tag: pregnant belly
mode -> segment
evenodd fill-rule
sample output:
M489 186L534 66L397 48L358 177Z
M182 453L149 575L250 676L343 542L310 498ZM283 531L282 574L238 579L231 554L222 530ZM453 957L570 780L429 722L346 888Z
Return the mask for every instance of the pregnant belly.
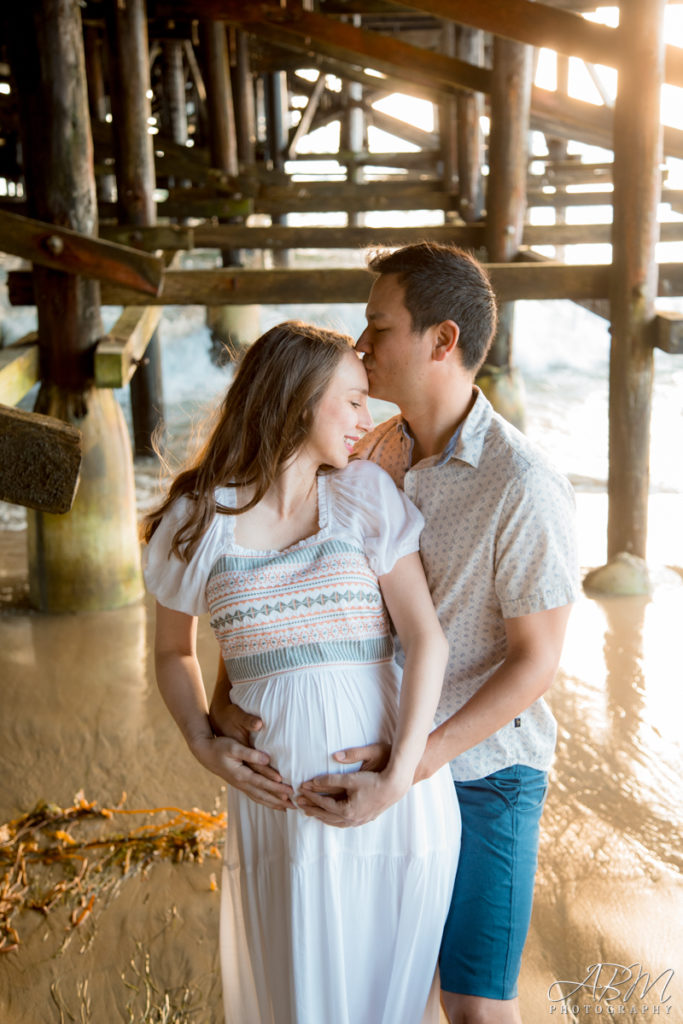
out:
M391 739L395 727L398 698L398 675L393 663L386 663L323 671L301 671L261 681L232 685L231 700L248 712L259 716L264 722L262 730L252 734L253 746L270 754L270 762L295 789L303 782L318 775L354 770L358 765L342 765L332 759L332 754L346 748Z

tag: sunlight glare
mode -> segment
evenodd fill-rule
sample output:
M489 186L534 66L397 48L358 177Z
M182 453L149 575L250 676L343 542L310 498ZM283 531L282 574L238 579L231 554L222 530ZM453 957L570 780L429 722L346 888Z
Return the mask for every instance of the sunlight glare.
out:
M403 121L427 132L432 132L434 128L434 107L431 102L399 93L393 93L372 104L373 108Z

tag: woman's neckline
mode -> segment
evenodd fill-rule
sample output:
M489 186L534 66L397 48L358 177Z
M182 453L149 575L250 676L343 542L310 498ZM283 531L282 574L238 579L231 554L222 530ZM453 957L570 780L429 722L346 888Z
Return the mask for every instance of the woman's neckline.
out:
M328 474L318 473L316 478L317 492L317 529L305 536L282 548L258 548L242 545L236 540L235 531L237 516L225 516L232 546L244 552L261 555L275 554L283 554L294 550L318 537L326 531L329 523L328 495L327 478ZM230 502L222 502L234 508L236 503L236 487L224 488L230 494Z

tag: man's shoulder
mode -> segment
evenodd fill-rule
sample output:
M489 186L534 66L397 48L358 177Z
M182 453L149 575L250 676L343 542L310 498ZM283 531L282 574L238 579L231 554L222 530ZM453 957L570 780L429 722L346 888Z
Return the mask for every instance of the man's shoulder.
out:
M543 449L498 413L493 411L482 451L482 463L495 468L503 479L539 480L553 480L569 487L569 481L552 463Z
M371 460L381 463L381 454L383 449L394 440L400 446L399 428L403 418L398 414L381 423L359 441L354 448L353 458Z

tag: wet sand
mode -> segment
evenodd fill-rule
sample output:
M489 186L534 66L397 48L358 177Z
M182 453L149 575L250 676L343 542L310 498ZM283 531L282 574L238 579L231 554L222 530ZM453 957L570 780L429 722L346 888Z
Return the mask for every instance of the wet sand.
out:
M583 596L574 609L560 672L549 698L560 725L559 746L544 820L535 908L520 984L524 1024L612 1016L624 1020L683 1022L683 881L681 756L683 629L683 585L660 585L652 599L628 598L595 601ZM0 704L2 717L0 823L31 808L40 798L67 806L79 789L103 806L116 804L125 790L128 807L174 805L211 810L224 799L223 785L192 760L156 692L151 657L153 615L150 601L114 612L56 616L37 615L26 607L25 533L0 533ZM217 956L218 896L209 885L218 863L210 860L201 865L156 864L146 877L126 881L117 898L80 925L60 954L67 933L65 913L25 913L18 923L23 945L0 958L0 1021L4 1024L70 1021L189 1021L216 1024L221 1021ZM199 654L209 686L214 678L215 647L206 622L200 623ZM164 1005L186 1009L154 1015L147 1005Z

